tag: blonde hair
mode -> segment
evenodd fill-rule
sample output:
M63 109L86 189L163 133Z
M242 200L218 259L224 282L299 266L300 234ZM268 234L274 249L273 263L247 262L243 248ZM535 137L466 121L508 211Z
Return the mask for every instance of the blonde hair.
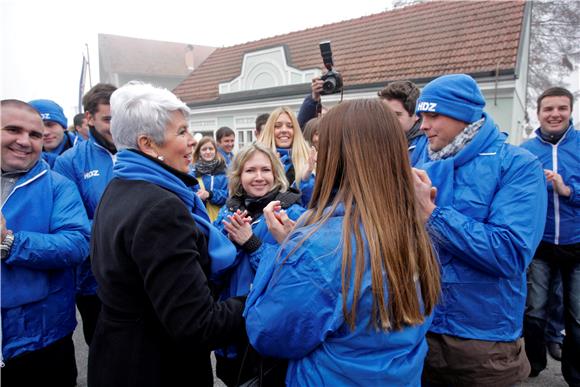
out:
M201 150L202 146L209 142L211 143L214 148L215 154L215 158L225 163L225 160L221 154L218 150L217 144L215 140L213 138L206 136L204 136L197 144L193 151L192 162L194 163L200 160L201 156Z
M281 114L287 114L292 122L293 128L293 138L291 151L292 161L295 173L295 181L298 188L304 174L308 168L309 151L309 147L305 140L295 115L289 107L280 107L271 112L258 141L271 149L276 155L276 145L274 132L275 130L275 124ZM291 184L295 182L288 182Z
M379 100L366 99L343 102L332 109L319 122L319 145L317 177L309 209L299 222L299 227L315 224L313 228L291 252L289 257L330 218L339 205L344 205L344 219L342 225L342 304L344 317L351 329L355 327L357 304L360 295L362 279L365 268L365 253L369 255L373 299L372 320L375 327L382 330L399 329L406 325L421 324L432 311L437 301L440 290L439 269L429 236L422 221L415 201L412 171L409 162L405 136L394 114ZM351 285L352 274L354 274L354 301L349 309L347 299ZM388 300L384 299L385 289L388 289Z
M229 180L228 187L229 195L230 197L239 196L243 196L245 193L241 183L241 177L245 163L257 152L260 152L267 156L271 163L273 176L274 178L272 190L277 189L281 192L285 192L288 190L289 184L285 175L284 167L277 156L273 151L262 144L258 143L254 143L246 146L236 154L229 169L228 176Z

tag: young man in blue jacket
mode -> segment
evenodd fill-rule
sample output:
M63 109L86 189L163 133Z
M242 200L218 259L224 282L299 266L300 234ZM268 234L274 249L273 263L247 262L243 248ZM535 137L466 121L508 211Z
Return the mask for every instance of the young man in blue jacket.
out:
M89 219L92 223L95 210L106 187L112 177L116 151L110 130L110 124L111 116L109 103L111 94L116 90L116 86L99 83L87 92L83 98L83 106L88 118L89 130L89 140L82 142L59 157L54 166L54 170L71 180L77 187L81 195ZM97 283L91 269L91 264L87 254L86 258L77 269L76 284L77 293L76 298L76 303L83 321L83 331L86 343L90 345L101 308L101 303L97 295Z
M411 166L415 166L419 161L424 153L427 145L427 138L420 129L421 121L419 117L415 114L416 102L420 94L420 90L413 82L407 81L396 81L390 83L380 91L378 93L379 98L387 104L396 115L407 138L409 155Z
M53 166L57 157L67 150L73 147L77 142L82 141L82 137L80 137L71 132L67 131L67 125L68 121L61 106L51 100L39 99L28 102L40 113L45 127L43 140L43 151L42 156L44 160L48 162L51 167Z
M1 225L1 341L3 366L1 375L3 386L34 386L38 385L75 386L77 373L72 335L76 325L74 294L74 269L88 253L89 223L76 187L67 179L52 171L41 156L44 126L38 112L28 104L17 100L3 100L0 107L1 131L2 206L0 215Z
M538 159L525 150L506 143L507 135L500 132L491 118L484 111L485 101L475 80L464 73L439 77L426 85L417 101L416 111L422 118L421 128L427 136L429 143L425 161L417 166L427 172L418 172L423 178L416 188L420 196L420 207L437 250L441 267L442 294L427 337L429 345L423 376L424 381L437 385L512 385L528 377L530 370L522 338L522 321L526 296L526 270L541 239L546 208L545 179Z
M554 87L543 92L538 98L537 111L540 127L536 131L536 137L521 146L540 158L547 181L546 191L548 209L543 237L528 271L528 294L524 324L524 335L526 343L526 352L531 364L531 376L537 376L546 366L546 346L544 340L544 333L549 302L549 289L556 276L561 276L563 291L565 336L562 351L562 373L569 385L580 385L580 190L580 132L574 128L571 118L574 97L566 88Z

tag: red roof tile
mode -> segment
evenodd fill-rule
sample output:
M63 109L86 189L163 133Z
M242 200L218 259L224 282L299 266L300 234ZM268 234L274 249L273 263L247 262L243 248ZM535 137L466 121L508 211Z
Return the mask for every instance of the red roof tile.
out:
M400 79L413 79L430 78L446 73L474 73L495 71L498 64L500 70L515 69L525 4L523 0L510 1L434 1L323 26L290 33L234 46L216 49L201 66L192 72L174 91L181 99L188 103L216 100L219 96L218 89L219 83L230 81L239 75L244 54L270 47L282 45L287 45L291 65L302 70L322 67L318 42L331 39L335 66L343 75L345 87L385 82Z

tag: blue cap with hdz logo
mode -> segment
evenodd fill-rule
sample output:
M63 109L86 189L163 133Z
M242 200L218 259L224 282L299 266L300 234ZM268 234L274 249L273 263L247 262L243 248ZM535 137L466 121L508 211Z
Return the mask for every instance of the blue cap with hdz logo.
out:
M481 92L475 80L467 74L452 74L439 77L427 84L423 89L417 101L415 113L427 112L440 114L467 123L472 123L482 118L485 101Z
M51 121L56 122L62 126L65 130L67 127L67 119L63 111L62 107L53 101L51 100L39 99L28 102L33 107L39 112L41 116L43 121Z

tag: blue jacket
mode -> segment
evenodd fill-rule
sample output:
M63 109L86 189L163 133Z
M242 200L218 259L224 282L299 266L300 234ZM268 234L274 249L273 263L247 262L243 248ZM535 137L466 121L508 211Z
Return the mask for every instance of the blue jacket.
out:
M435 333L488 341L514 341L521 336L523 315L526 296L526 270L541 239L546 211L545 179L538 159L526 150L505 143L506 135L499 132L491 118L485 114L485 122L471 142L455 155L444 160L429 162L416 166L426 170L437 190L436 207L428 221L428 226L438 251L441 268L442 294L441 301L435 310L433 323L430 330Z
M79 191L89 219L92 223L92 221L96 208L105 189L112 177L113 173L113 167L115 160L115 156L95 141L94 137L90 135L89 139L78 144L61 155L55 163L54 170L74 182ZM87 257L77 269L77 278L76 282L77 294L82 295L93 295L97 293L97 284L91 270L90 260Z
M75 146L77 143L84 142L83 138L80 135L65 131L63 139L59 145L54 149L50 151L42 151L42 158L52 167L53 167L57 158L63 153L67 150Z
M52 171L44 161L40 159L31 170L19 179L1 209L9 229L14 232L14 241L9 257L1 262L2 352L4 358L9 359L26 352L33 351L43 348L73 332L76 326L75 310L74 269L88 254L89 224L78 191L70 181Z
M311 119L317 117L317 111L318 101L314 100L310 92L304 99L298 113L297 120L302 131L304 131L305 124Z
M427 136L421 134L420 136L413 138L408 148L410 162L412 167L416 166L419 163L425 158L427 154L428 140Z
M223 174L211 175L202 175L202 180L206 190L211 193L211 197L209 198L209 202L215 205L220 206L224 205L227 199L228 195L228 179L224 172ZM193 172L193 176L195 176L195 172Z
M286 379L287 386L419 386L424 358L427 352L425 336L430 320L429 316L423 325L408 327L396 332L376 332L371 323L372 297L370 262L367 254L357 311L356 328L352 332L343 318L341 274L343 209L339 209L320 229L313 234L281 265L281 262L314 227L298 227L282 247L280 253L263 259L258 268L253 288L246 302L245 316L249 340L259 354L290 359ZM354 289L351 285L347 303L352 306ZM387 290L383 296L388 299Z
M228 153L218 146L218 150L223 157L226 163L226 166L229 167L234 157L234 156L233 152Z
M255 251L251 253L246 252L238 246L237 251L237 256L234 265L230 268L231 272L228 279L229 283L222 293L222 299L226 299L233 296L248 295L259 263L263 257L267 257L276 252L279 246L275 239L268 230L264 217L261 216L253 221L252 228L253 233L262 241L262 245ZM227 217L234 214L235 209L231 209L227 206L223 206L214 224L219 229L226 235L222 221L228 219ZM296 204L294 204L285 210L290 219L297 220L306 209Z
M297 186L296 181L289 181L290 186L301 192L301 200L302 206L306 208L311 198L314 189L315 179L315 175L311 174L308 180L301 180L300 185L301 186ZM293 164L290 150L283 148L277 148L277 151L280 156L280 160L284 168L285 172L287 176L290 169L293 168Z
M548 209L543 237L544 241L553 244L575 244L580 242L580 131L576 130L571 122L567 131L557 144L552 144L543 140L540 136L538 128L536 137L521 145L538 157L545 169L553 170L561 175L566 185L570 187L572 193L568 198L560 196L554 191L552 183L547 184L548 201L547 201Z

